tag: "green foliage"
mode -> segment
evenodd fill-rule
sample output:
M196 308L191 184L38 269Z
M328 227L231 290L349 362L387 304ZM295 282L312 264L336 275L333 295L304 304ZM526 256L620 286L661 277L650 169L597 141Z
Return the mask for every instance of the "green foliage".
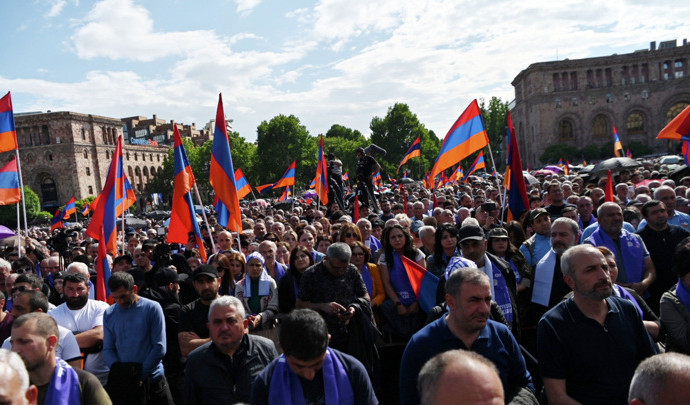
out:
M544 164L551 163L556 163L560 159L566 160L567 159L573 162L579 159L582 153L574 146L567 144L555 144L547 147L544 152L540 157L540 159Z
M81 215L81 211L83 210L85 204L87 203L91 204L96 198L95 196L90 196L83 199L79 200L78 199L75 203L78 214Z
M363 136L361 140L353 140L336 137L330 137L332 138L324 137L324 150L326 154L330 153L334 153L336 157L343 162L343 173L350 171L351 178L355 179L355 170L357 159L354 151L358 148L367 146L366 140ZM314 174L312 174L312 179L316 172L314 168ZM316 138L317 146L318 149L318 138Z
M590 144L581 149L581 155L580 157L586 159L584 160L589 161L598 160L600 157L600 151L599 149L596 145Z
M642 156L653 154L655 152L653 148L636 141L629 144L629 148L633 156L633 157L637 157Z
M257 162L262 162L256 165L254 173L258 179L257 185L275 182L279 180L291 163L296 160L296 180L299 188L308 186L315 174L318 146L307 130L294 115L287 116L279 115L268 121L264 121L257 127Z
M53 216L54 215L46 211L39 211L35 218L33 222L40 224L45 224L45 223L50 221L50 220Z
M37 194L25 185L24 190L25 203L27 218L27 222L31 223L35 222L41 211L40 200ZM12 204L10 205L0 206L0 223L10 228L17 228L17 217L16 208L17 204ZM23 217L21 202L19 202L20 206L20 215ZM53 214L49 214L51 218ZM23 225L23 218L22 220L22 227Z
M489 101L488 108L485 104L484 98L479 100L479 104L491 147L491 150L494 154L494 160L500 170L503 170L506 160L507 145L505 144L506 140L506 134L508 106L508 102L504 102L499 98L494 96ZM487 169L491 164L487 149L485 152L485 158L487 161Z
M343 140L348 140L362 143L362 144L366 141L364 136L357 130L353 130L338 124L333 124L330 129L326 132L325 137L328 138L339 138Z
M371 135L371 142L385 149L387 153L384 158L377 158L382 167L383 175L388 174L395 178L398 165L411 145L417 137L421 137L421 146L422 156L418 158L413 158L401 168L401 172L407 169L411 177L418 179L423 177L425 171L429 169L431 165L436 158L440 149L440 142L433 132L429 131L418 119L416 114L412 113L407 105L402 103L397 103L389 108L385 118L374 117L370 123Z

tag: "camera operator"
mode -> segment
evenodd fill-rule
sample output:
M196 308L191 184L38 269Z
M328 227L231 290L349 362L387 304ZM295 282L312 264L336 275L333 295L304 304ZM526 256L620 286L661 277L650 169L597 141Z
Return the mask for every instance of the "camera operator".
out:
M337 202L340 208L343 209L342 176L343 172L342 171L343 163L332 153L327 154L328 173L327 171L329 187L329 202Z
M365 150L359 147L356 151L358 161L356 166L356 170L358 183L358 189L363 186L364 190L364 195L360 194L361 197L369 203L369 205L374 207L377 212L379 211L374 195L373 177L381 168L378 162L369 154L365 154Z

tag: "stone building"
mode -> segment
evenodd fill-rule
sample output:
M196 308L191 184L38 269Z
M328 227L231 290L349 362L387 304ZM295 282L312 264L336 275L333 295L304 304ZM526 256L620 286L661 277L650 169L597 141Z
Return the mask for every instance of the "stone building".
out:
M96 195L102 190L115 148L118 136L123 135L123 121L119 119L72 112L49 112L45 113L16 113L15 120L23 179L24 183L38 194L43 209L51 213L74 196L77 200ZM143 193L152 175L159 171L171 145L155 146L123 143L123 162L141 207L146 197ZM14 152L7 152L0 156L0 160L3 164L12 158Z
M639 50L628 54L563 61L535 63L519 73L512 83L515 89L515 99L512 111L513 122L517 132L523 163L537 168L543 164L539 159L548 146L560 143L570 144L580 149L588 145L600 146L612 141L613 127L615 125L624 147L635 141L653 148L657 152L675 152L679 147L676 141L656 141L656 136L661 129L690 103L690 78L688 74L688 58L690 54L690 47L684 39L681 46L674 40L660 43L658 47L652 42L649 49Z

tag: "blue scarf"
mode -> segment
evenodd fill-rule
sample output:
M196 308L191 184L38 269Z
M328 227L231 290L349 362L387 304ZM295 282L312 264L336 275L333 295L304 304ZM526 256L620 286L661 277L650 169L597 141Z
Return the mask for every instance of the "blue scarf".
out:
M513 308L511 299L506 280L504 276L498 267L494 263L487 259L487 263L491 263L492 267L493 279L494 300L500 307L503 312L508 323L513 323Z
M644 314L642 309L632 294L623 287L619 285L615 284L614 285L614 294L617 296L630 300L635 306L637 308L641 318L642 319L644 318Z
M343 365L336 355L329 350L327 350L322 370L323 376L325 400L326 405L336 405L343 404L347 405L354 404L354 395L350 381L346 371ZM286 360L285 355L281 355L276 362L270 383L269 394L269 404L287 404L298 405L305 404L304 396L300 379L290 368Z
M370 273L370 270L367 264L365 263L362 269L361 274L363 280L367 289L367 291L370 297L373 297L373 280Z
M553 284L554 273L556 265L557 255L555 251L552 248L537 264L533 276L532 295L531 302L547 307L549 306L551 291Z
M391 283L399 298L401 303L406 306L410 305L417 301L415 293L411 285L401 258L397 251L393 251L393 257L394 267L389 270Z
M247 273L242 283L244 284L244 296L248 298L252 297L251 287L254 282L259 282L258 293L259 296L268 296L270 293L270 283L271 277L264 268L258 280L254 281Z
M75 370L62 359L58 358L54 373L46 393L45 402L46 405L64 405L81 404L81 391L78 376Z
M643 277L645 268L644 263L645 258L644 253L644 248L639 238L622 228L618 243L611 238L600 226L587 240L595 246L606 246L615 254L619 269L618 281L622 283L633 283L640 282Z
M515 275L516 279L516 284L520 284L521 283L523 278L514 262L513 258L512 258L508 260L508 261Z
M690 311L690 289L684 283L682 279L679 279L678 283L676 287L676 294L678 298L688 311Z

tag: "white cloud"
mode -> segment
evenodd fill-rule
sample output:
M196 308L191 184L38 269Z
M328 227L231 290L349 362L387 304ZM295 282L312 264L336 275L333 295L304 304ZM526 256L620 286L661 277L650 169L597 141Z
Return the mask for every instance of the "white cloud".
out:
M49 18L53 18L59 16L64 8L67 4L67 0L57 0L55 1L54 1L50 9L45 13L45 17Z
M261 0L235 0L237 4L237 10L236 8L237 13L244 16L249 14L255 8L261 3Z

